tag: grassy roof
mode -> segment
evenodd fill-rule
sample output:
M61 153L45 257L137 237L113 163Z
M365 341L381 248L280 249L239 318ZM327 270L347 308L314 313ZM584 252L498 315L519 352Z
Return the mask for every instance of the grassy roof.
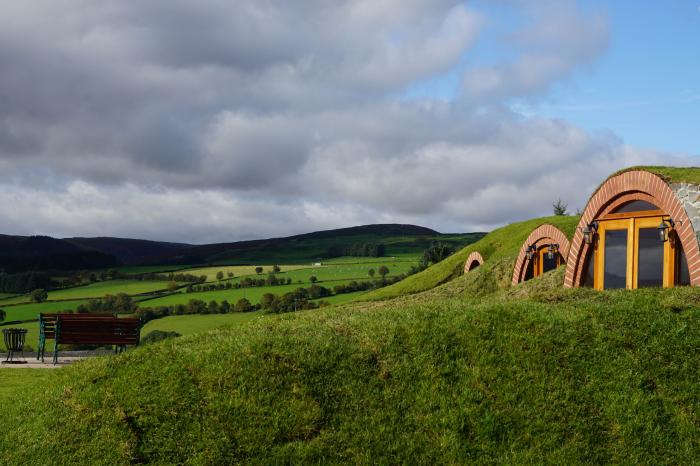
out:
M670 183L688 183L700 185L700 167L673 167L651 166L635 166L623 169L614 173L611 177L618 175L625 172L638 170L650 172L657 175L667 182Z
M524 221L508 225L493 231L480 240L466 247L444 260L419 273L388 287L382 288L362 296L362 300L373 300L390 298L424 291L435 287L461 275L466 259L472 252L477 251L481 254L487 264L494 261L506 261L505 268L510 268L510 273L523 243L534 229L543 224L551 224L560 229L570 240L580 217L577 216L553 216Z

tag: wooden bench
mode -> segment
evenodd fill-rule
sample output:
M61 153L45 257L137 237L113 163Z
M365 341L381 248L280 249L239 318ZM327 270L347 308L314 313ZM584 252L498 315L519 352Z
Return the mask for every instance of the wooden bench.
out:
M103 313L64 313L60 314L39 314L39 347L37 353L37 359L44 360L45 347L47 339L54 339L54 348L53 361L55 365L58 360L58 344L104 345L114 345L116 350L122 350L128 345L138 345L140 337L140 320L136 318L119 318L115 315Z

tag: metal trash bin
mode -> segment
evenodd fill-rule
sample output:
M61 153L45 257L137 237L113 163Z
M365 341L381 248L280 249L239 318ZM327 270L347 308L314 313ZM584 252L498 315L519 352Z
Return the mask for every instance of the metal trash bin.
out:
M27 331L27 329L19 328L2 329L4 343L8 353L7 357L4 363L15 364L22 364L28 362L24 358L23 350ZM21 361L16 359L17 353L21 353L23 360Z

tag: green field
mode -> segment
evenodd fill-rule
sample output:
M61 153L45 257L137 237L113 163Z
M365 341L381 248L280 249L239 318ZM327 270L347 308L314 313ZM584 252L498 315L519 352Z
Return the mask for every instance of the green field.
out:
M467 275L458 274L467 250L393 287L373 292L375 300L281 315L237 314L169 317L148 324L166 330L192 330L190 335L138 348L115 357L91 359L50 373L40 385L27 380L5 392L3 434L0 438L0 455L7 464L61 464L695 464L700 456L700 358L700 294L693 288L600 291L562 288L563 268L516 286L510 286L513 263L522 242L533 228L544 221L555 223L571 234L575 220L567 217L523 222L494 231L477 246L487 261ZM215 318L223 328L210 330Z
M237 277L248 275L256 275L255 265L242 265L238 266L219 266L213 267L191 268L181 270L179 273L186 273L198 276L207 275L207 281L217 281L216 276L218 272L224 272L224 279L227 279L227 273L231 272ZM282 272L308 267L311 265L279 265ZM260 265L263 269L263 274L266 274L272 271L272 265Z
M266 316L258 310L257 312L204 315L194 315L172 316L166 317L148 322L142 329L141 336L144 337L150 332L155 330L176 332L185 335L212 330L220 327L237 326Z
M177 272L190 267L191 266L185 265L150 265L146 266L130 266L116 267L115 270L122 273L127 274L131 274L135 275L151 273L162 273Z
M140 302L140 307L148 307L169 306L179 304L186 304L193 299L201 300L206 302L227 300L229 303L234 304L241 298L246 298L253 304L258 304L264 294L269 293L280 295L293 291L300 287L308 287L311 283L300 284L294 283L290 285L285 285L258 287L188 293L182 292L146 301ZM346 284L351 280L345 279L332 281L327 281L319 284L331 288L335 285Z
M78 305L86 303L85 301L77 300L65 301L38 303L23 304L7 307L3 307L6 313L6 321L22 320L37 319L39 313L51 313L77 309Z
M134 295L153 292L167 289L168 282L162 281L148 281L126 280L118 279L120 280L110 280L93 283L89 285L73 287L48 292L48 301L95 298L101 298L108 294L115 295L119 293L125 293L130 295ZM1 301L0 306L7 306L8 304L25 303L30 302L29 294Z

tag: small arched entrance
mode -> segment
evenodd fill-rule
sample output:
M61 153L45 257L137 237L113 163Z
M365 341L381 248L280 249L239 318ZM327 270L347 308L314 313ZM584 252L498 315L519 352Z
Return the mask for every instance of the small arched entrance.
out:
M483 264L484 260L480 253L475 251L470 254L465 262L464 269L465 274Z
M553 225L545 224L532 231L522 246L515 264L513 272L512 283L516 284L541 275L565 264L570 248L570 242L564 233Z

